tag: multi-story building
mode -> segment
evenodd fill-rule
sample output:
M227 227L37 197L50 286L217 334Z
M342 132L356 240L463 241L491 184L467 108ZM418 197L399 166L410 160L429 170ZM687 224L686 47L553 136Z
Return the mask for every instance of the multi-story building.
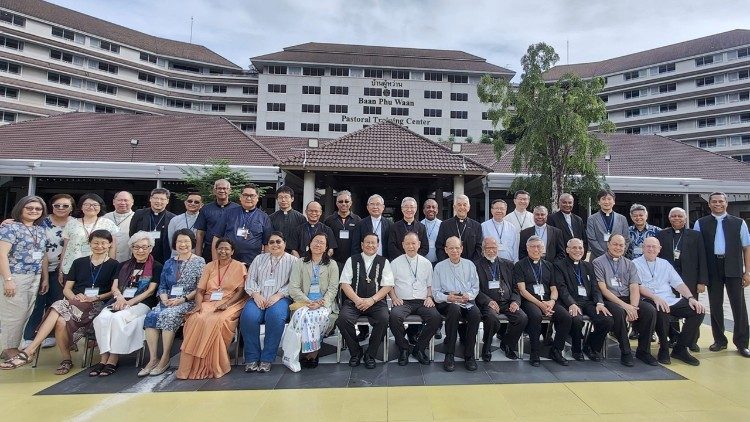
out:
M334 138L384 120L394 121L432 139L477 140L491 132L492 126L486 115L488 106L481 103L477 95L477 85L482 75L488 74L498 78L513 78L513 71L488 63L482 58L460 51L386 47L321 43L308 43L285 48L281 51L252 58L253 65L258 71L258 135L303 136Z
M609 119L617 126L618 132L633 134L659 134L744 161L750 161L750 30L734 30L726 32L598 62L555 66L547 72L544 77L550 81L558 80L566 73L573 73L585 78L604 77L606 82L601 98L606 102Z
M221 115L249 132L256 130L257 74L240 67L203 46L156 37L139 32L59 6L39 0L0 0L0 122L13 122L68 111L80 111L112 113L187 114Z

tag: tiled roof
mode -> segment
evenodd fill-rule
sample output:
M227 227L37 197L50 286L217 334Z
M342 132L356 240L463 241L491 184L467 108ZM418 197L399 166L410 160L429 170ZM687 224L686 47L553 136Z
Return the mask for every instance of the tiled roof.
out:
M512 77L516 72L489 63L483 58L460 51L374 46L322 43L311 42L284 48L282 52L277 52L252 58L252 62L276 62L349 65L367 67L387 67L411 69L426 69L477 72L508 75Z
M310 148L305 152L300 150L296 155L279 161L279 166L286 168L321 170L345 169L350 171L373 172L371 171L401 173L406 172L439 174L485 174L492 170L478 163L471 158L455 154L447 147L415 133L404 127L388 121L385 121L351 133L317 148Z
M299 154L302 149L307 148L309 139L318 139L320 147L334 140L328 139L313 137L291 137L269 136L263 136L251 135L252 138L265 147L282 160Z
M738 29L640 52L606 60L595 62L556 66L547 71L544 75L545 80L557 80L567 73L572 73L584 78L608 75L632 69L636 69L677 60L750 44L750 30Z
M130 162L132 153L134 162L203 164L211 158L227 159L231 164L269 166L280 158L252 139L223 117L203 116L167 116L89 113L75 112L0 126L0 138L2 142L0 158L11 159L40 159L53 160ZM130 139L136 139L140 142L133 152Z
M157 54L238 69L242 69L225 58L203 46L149 35L97 18L41 0L0 0L0 8L6 9L72 29L80 31Z

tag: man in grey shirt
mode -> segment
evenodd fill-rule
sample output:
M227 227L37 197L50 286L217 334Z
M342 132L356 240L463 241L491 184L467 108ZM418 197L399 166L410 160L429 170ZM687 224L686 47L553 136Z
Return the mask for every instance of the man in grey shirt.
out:
M593 260L593 264L598 286L604 298L606 307L614 317L614 332L620 345L621 355L621 363L626 366L633 366L633 358L627 331L627 321L631 323L639 332L638 345L635 357L647 364L654 366L658 365L656 358L650 353L650 341L655 328L656 316L656 310L652 305L642 300L640 294L640 287L641 281L636 267L631 260L624 257L626 249L625 237L619 234L615 234L610 237L607 243L607 252Z
M203 206L202 197L198 192L189 192L184 203L186 212L172 218L168 225L168 238L171 245L172 238L177 231L184 228L190 229L195 233L196 231L195 226L200 210ZM177 256L177 252L172 248L172 257Z
M603 190L597 193L597 199L600 211L590 216L586 223L586 234L592 261L606 252L607 248L607 243L611 237L617 234L622 235L626 243L626 251L630 240L627 220L625 216L614 211L613 208L615 204L615 196L614 192L607 190Z

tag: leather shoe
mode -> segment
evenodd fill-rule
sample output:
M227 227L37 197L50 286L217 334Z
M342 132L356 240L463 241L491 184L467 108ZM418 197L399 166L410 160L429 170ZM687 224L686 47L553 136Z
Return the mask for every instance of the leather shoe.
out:
M633 367L634 365L633 357L632 353L625 353L627 354L622 354L620 358L620 361L623 366L629 367Z
M573 352L572 355L573 359L577 361L581 361L581 362L585 360L584 355L582 352Z
M658 366L658 362L656 358L649 352L641 351L636 351L635 357L648 365L653 366Z
M702 350L701 349L697 344L694 344L689 346L689 349L691 352L698 353Z
M688 349L684 347L680 349L678 348L673 349L671 356L672 357L685 363L694 366L699 366L700 364L699 360L691 355L688 351Z
M398 365L401 366L405 366L408 364L409 356L409 350L407 349L401 349L399 354L398 361Z
M516 351L510 348L510 346L501 343L501 349L505 352L505 356L509 359L514 360L520 359Z
M718 343L714 343L708 347L711 352L716 352L727 349L727 345L725 344Z
M362 359L362 355L361 354L351 355L349 362L349 366L351 367L355 367L359 366Z
M583 350L584 355L590 360L596 362L600 362L602 359L601 355L597 352L596 351L592 351L590 347L586 345L584 345Z
M554 348L552 348L549 353L549 358L559 364L563 366L568 366L568 362L566 358L562 355L561 351L558 350Z
M535 367L539 367L541 362L540 363L540 358L538 353L533 353L530 355L529 364Z
M412 349L412 356L414 356L420 364L425 365L429 365L430 363L429 357L427 355L424 350L421 350L415 347L413 351Z
M490 362L492 358L492 354L488 352L489 353L482 353L482 355L481 357L484 362Z
M369 354L365 353L364 357L365 367L368 369L373 369L376 367L376 363L375 359L371 356Z
M639 333L633 328L632 328L630 333L628 337L631 341L632 340L638 339L639 335Z
M657 355L657 359L660 364L667 365L671 364L670 353L668 348L660 348Z
M469 371L476 371L478 368L477 362L475 358L473 357L466 357L464 363L465 368Z
M445 354L445 359L443 363L443 367L445 371L449 372L453 372L455 369L455 364L454 355L452 354Z
M746 348L740 348L739 350L738 348L738 353L742 356L748 358L750 357L750 349Z

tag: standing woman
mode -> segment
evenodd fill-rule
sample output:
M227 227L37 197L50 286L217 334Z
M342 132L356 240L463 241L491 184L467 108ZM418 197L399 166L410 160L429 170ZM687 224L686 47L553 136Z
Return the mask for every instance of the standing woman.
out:
M257 256L251 263L245 285L245 289L251 299L247 301L242 312L240 326L241 331L245 344L244 351L245 365L245 372L269 372L273 361L275 360L286 320L289 314L288 285L292 267L297 260L293 255L285 252L286 245L282 232L274 231L270 236L267 248L269 252ZM260 324L265 324L265 337L262 352L260 341Z
M44 294L48 289L46 246L45 232L41 224L46 214L46 205L42 198L35 196L26 196L15 205L11 213L13 222L0 227L0 278L3 288L3 294L0 298L0 347L3 359L14 361L28 360L28 356L19 352L19 347L24 327L34 307L38 292Z
M106 230L94 230L89 237L89 245L91 249L91 255L79 258L74 261L67 276L63 294L65 298L52 304L48 314L40 326L34 340L15 358L0 365L0 369L13 369L31 362L45 338L54 331L56 342L63 359L55 372L58 376L66 374L72 369L71 348L82 338L94 319L102 309L105 301L111 297L111 285L116 276L119 263L108 255L112 240L112 234Z
M163 374L169 367L170 355L176 332L182 324L186 313L192 309L197 291L197 285L205 266L205 259L192 253L196 243L195 235L191 229L181 229L174 233L171 246L177 252L177 256L167 260L163 268L157 294L160 301L146 316L144 324L146 339L150 356L148 364L139 372L138 376L155 375ZM161 333L163 351L161 357L157 357L157 345Z
M53 303L63 298L62 290L64 285L59 282L58 272L63 246L63 239L62 234L67 222L71 219L70 215L74 208L75 204L73 197L67 194L57 194L51 198L52 212L43 219L41 225L45 229L47 242L46 253L48 262L49 290L44 294L39 294L33 311L26 325L23 335L25 346L29 344L35 335L35 331L41 322L47 308ZM55 347L54 337L49 337L43 342L42 347Z
M155 242L148 232L138 231L127 241L133 257L119 265L117 278L112 285L113 298L93 321L98 346L101 354L100 363L90 369L89 376L110 376L117 370L120 355L126 355L143 348L144 334L143 325L146 315L157 302L155 293L158 286L162 270L162 264L155 261L151 254Z
M195 379L218 378L229 372L231 368L227 349L236 331L240 314L247 299L244 289L244 282L247 272L243 263L232 258L234 251L234 244L229 238L219 238L216 244L218 259L207 264L200 279L195 300L195 306L188 314L184 327L184 340L182 344L179 367L175 377L179 379Z
M325 234L319 233L311 239L309 246L302 259L297 261L293 266L290 281L289 293L294 303L291 309L295 311L292 317L292 322L301 329L301 336L302 340L300 362L303 367L314 368L318 366L318 353L325 335L333 329L338 313L336 299L339 283L339 274L338 265L330 259L327 253L328 247L328 242ZM300 311L305 307L307 311Z
M106 207L101 197L97 194L89 193L81 196L79 201L80 207L81 217L69 221L66 225L62 234L64 241L64 246L61 255L61 270L58 277L61 284L63 283L64 275L68 273L74 261L78 258L90 255L91 251L88 243L90 235L93 231L102 229L108 231L113 235L117 233L118 229L115 223L109 219L101 218L106 212ZM116 257L116 244L113 238L108 255L113 258Z

